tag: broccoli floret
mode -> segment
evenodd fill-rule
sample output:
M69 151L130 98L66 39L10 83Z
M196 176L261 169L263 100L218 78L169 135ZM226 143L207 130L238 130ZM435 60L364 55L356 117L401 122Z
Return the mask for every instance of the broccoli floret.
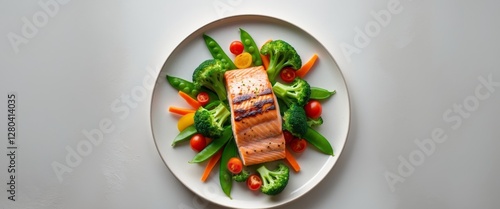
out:
M307 81L304 80L299 78L297 78L290 84L285 84L278 82L275 83L272 88L276 96L282 100L289 106L293 103L297 103L299 106L303 106L307 103L309 99L311 94L311 90L310 86Z
M223 126L225 122L229 119L230 112L223 103L220 103L212 109L207 109L201 106L195 113L194 118L194 122L196 130L203 135L209 137L220 137L223 132Z
M267 71L268 76L271 83L274 83L277 76L283 67L289 66L294 69L297 70L302 66L302 62L300 57L294 48L288 43L282 40L275 40L268 42L261 47L260 53L264 55L269 56L269 65Z
M309 127L311 127L318 126L323 124L323 121L322 117L316 118L318 119L313 119L308 117L307 119L307 123Z
M245 182L248 178L250 176L250 172L249 172L246 170L242 170L239 174L233 175L233 180L235 180L237 182Z
M307 117L305 111L303 107L296 105L298 104L293 103L288 110L286 110L283 116L283 129L284 129L290 132L291 134L300 138L307 132L308 126L307 121Z
M262 193L269 195L276 195L283 191L285 188L288 182L289 176L289 168L283 164L281 162L276 169L271 171L272 170L269 170L263 165L257 169L257 171L260 175L263 183L260 189Z
M227 94L224 84L224 74L226 70L223 64L220 60L211 59L203 61L194 71L192 79L197 89L199 89L203 86L215 92L221 101L226 100Z

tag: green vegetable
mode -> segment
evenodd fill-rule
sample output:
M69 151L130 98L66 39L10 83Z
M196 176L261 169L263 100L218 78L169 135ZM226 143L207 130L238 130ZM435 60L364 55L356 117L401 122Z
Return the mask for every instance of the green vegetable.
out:
M314 99L319 100L326 99L330 97L336 93L336 91L329 91L325 89L317 87L311 87L311 94L310 99Z
M277 98L278 105L279 107L280 113L283 117L284 113L284 111L285 113L287 109L288 111L288 108L285 103L284 101L279 98Z
M314 119L307 117L307 125L310 127L318 126L323 124L323 120L322 117L320 117L316 119Z
M224 131L223 126L230 117L230 112L223 103L220 103L212 109L208 109L201 106L195 113L194 118L194 124L198 132L207 137L216 138L222 135Z
M290 132L291 134L300 138L305 134L308 128L307 119L307 117L305 111L302 107L297 105L298 104L293 103L289 108L290 109L286 110L283 116L283 129L284 129Z
M288 66L296 70L300 69L302 62L300 57L294 48L288 43L282 40L273 40L263 45L260 51L261 54L268 56L270 61L267 71L268 76L271 83L274 84L277 76L280 72L283 67Z
M310 99L311 91L310 85L305 80L298 78L297 78L290 84L285 84L278 82L275 83L272 88L276 96L281 99L289 106L293 103L295 103L299 105L300 106L304 106L308 101Z
M232 61L227 55L217 42L212 38L209 36L203 33L203 37L206 45L213 58L222 62L224 69L229 70L236 69L236 67Z
M204 92L208 93L211 102L216 101L218 100L218 96L212 91L204 87L198 90L194 83L181 78L167 75L166 78L169 84L175 89L183 92L187 94L193 98L196 98L199 92Z
M285 188L288 182L289 176L289 168L282 163L280 163L276 169L271 171L272 170L269 170L263 165L257 169L257 171L260 175L262 179L262 181L261 192L268 195L276 195L283 191Z
M250 176L250 172L249 172L246 170L242 170L240 173L233 176L233 180L235 180L237 182L245 182L248 178Z
M199 92L199 91L195 86L195 84L189 81L185 80L181 78L176 77L167 75L166 78L169 84L175 89L183 92L194 98L196 98L196 97Z
M233 133L231 127L232 126L226 126L221 137L215 139L200 152L196 154L192 160L191 159L190 163L199 163L204 161L208 159L220 150L229 140L233 139Z
M259 49L257 45L249 33L244 30L240 28L240 38L242 43L243 43L245 51L251 54L252 56L252 62L254 66L258 66L262 65L262 61L260 55Z
M327 139L322 135L318 132L312 128L309 127L303 137L305 139L311 144L321 151L322 152L329 155L334 155L333 153L333 149L331 145Z
M228 197L232 199L230 195L232 187L233 180L232 177L232 173L228 170L226 166L230 158L235 157L238 155L238 151L235 143L234 140L230 140L226 145L222 153L220 166L219 179L221 187L223 191Z
M220 61L214 59L210 59L204 61L194 70L192 79L196 88L199 89L203 86L215 92L221 101L226 100L227 94L224 84L224 74L226 70Z
M192 136L197 133L197 131L194 125L190 125L192 126L189 126L179 133L174 139L172 143L172 146L174 146L178 143L189 140L191 136Z

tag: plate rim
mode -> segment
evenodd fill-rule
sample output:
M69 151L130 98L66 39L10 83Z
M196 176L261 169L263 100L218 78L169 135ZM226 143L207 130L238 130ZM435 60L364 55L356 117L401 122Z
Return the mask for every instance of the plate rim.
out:
M190 37L202 30L207 30L208 27L215 24L226 21L232 21L236 22L246 18L259 18L259 20L263 20L269 22L283 22L298 29L309 36L322 46L337 67L341 78L346 91L348 113L347 116L347 128L344 141L340 148L335 148L340 152L335 154L336 160L329 171L320 176L320 178L317 183L302 194L288 200L261 208L268 208L282 206L295 201L311 191L312 190L325 179L325 178L333 169L337 165L348 142L351 129L351 121L352 113L350 93L344 74L337 61L328 48L324 46L322 42L318 41L318 39L307 31L295 24L283 19L274 16L258 14L237 14L235 15L231 15L202 23L202 26L191 32L180 41L167 56L156 76L155 84L151 92L151 96L149 106L149 127L155 147L164 165L168 168L171 173L183 186L191 191L195 195L202 198L207 201L223 207L231 207L233 206L224 205L218 202L213 201L202 195L198 194L194 189L187 186L172 170L163 157L156 139L153 128L153 104L154 96L156 92L159 79L162 72L170 57L178 50L181 45L186 44ZM330 159L335 156L329 156Z

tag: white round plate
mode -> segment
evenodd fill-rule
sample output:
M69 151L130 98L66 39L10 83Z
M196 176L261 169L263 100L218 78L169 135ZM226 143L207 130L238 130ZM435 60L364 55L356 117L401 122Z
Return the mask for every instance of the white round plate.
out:
M287 203L300 197L316 186L327 174L332 168L341 154L349 132L350 116L350 108L349 97L345 81L341 72L333 58L324 46L308 33L292 24L272 17L253 15L244 15L225 18L208 24L195 31L181 42L167 59L159 74L152 96L151 111L151 123L154 140L161 157L172 173L188 188L201 197L216 204L228 207L239 208L269 208ZM234 57L229 51L229 45L232 41L240 39L239 28L246 30L253 38L257 44L261 45L269 39L283 39L293 46L305 63L315 52L320 57L314 67L305 78L311 85L337 91L334 96L322 102L324 124L316 129L329 140L334 150L334 156L329 156L321 153L311 146L303 153L295 156L301 167L301 171L297 173L291 170L288 184L285 190L277 196L270 196L257 192L253 192L247 189L245 184L234 182L231 194L232 199L228 198L222 191L219 185L218 166L212 171L206 183L200 180L206 163L198 164L188 164L195 154L187 143L181 144L175 147L171 146L172 141L179 132L176 127L179 116L167 112L170 105L185 107L190 107L187 103L179 97L177 91L169 85L165 78L166 74L191 80L193 71L202 61L212 58L206 47L202 37L203 32L217 41L230 57Z

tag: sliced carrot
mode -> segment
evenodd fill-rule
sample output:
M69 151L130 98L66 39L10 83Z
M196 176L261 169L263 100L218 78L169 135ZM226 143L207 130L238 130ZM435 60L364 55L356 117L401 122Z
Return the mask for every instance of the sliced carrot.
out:
M296 75L301 78L303 78L311 69L316 62L318 57L319 56L315 53L300 69L296 71Z
M209 175L211 171L217 163L221 157L222 151L218 151L220 152L215 153L210 159L207 164L201 178L202 183L203 182L205 182Z
M185 115L189 113L193 113L197 110L192 109L179 107L173 106L169 106L169 112L181 115Z
M198 109L201 105L198 101L187 94L185 92L179 91L179 95L191 106L195 109Z
M288 162L295 172L299 172L300 171L300 167L298 163L294 157L287 148L286 150L285 148L286 160Z
M262 63L265 69L267 70L270 60L269 62L269 57L261 54L260 56L261 56Z
M269 57L264 55L260 54L262 62L263 65L266 70L267 70L270 60L269 62ZM272 41L272 39L270 39L266 41L263 45L267 43Z

